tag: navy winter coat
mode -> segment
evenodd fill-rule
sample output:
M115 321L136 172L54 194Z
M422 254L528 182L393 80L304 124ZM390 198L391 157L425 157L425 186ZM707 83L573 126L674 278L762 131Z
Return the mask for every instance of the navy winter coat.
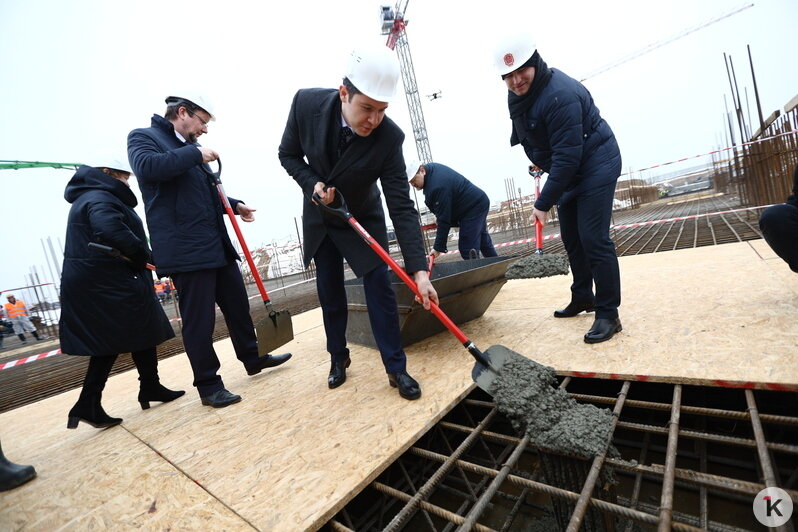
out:
M106 356L147 349L176 336L154 292L152 273L144 267L150 255L142 222L133 209L138 202L128 186L95 168L82 165L65 188L65 199L72 204L68 218L61 285L60 343L62 351L73 355ZM131 259L132 264L88 247L89 242L100 243L117 249Z
M556 69L551 69L552 74L549 81L525 115L526 131L515 131L529 159L549 174L540 196L535 203L537 210L548 211L554 204L567 202L578 193L612 183L618 179L621 169L621 155L616 139L609 125L601 116L588 90L579 82Z
M203 170L201 153L197 148L198 144L184 143L177 138L172 123L160 116L154 114L151 127L133 130L128 137L128 157L142 194L155 263L161 276L184 272L216 268L240 259L232 244L223 220L224 211L214 184ZM240 200L229 198L234 213Z
M462 175L445 165L437 163L428 163L423 165L426 171L423 190L426 205L432 213L436 215L437 230L434 250L445 251L448 238L448 234L451 227L459 227L461 220L474 217L488 212L490 205L488 196L479 188L469 181Z

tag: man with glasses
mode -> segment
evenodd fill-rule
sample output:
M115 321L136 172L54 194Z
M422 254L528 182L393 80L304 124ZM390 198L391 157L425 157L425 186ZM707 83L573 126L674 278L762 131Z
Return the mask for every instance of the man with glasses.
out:
M237 262L240 258L232 245L223 220L224 212L214 184L202 166L219 158L217 151L198 145L197 139L208 130L208 122L215 120L210 104L200 95L185 92L165 99L167 107L164 117L153 115L150 127L133 130L128 137L128 156L141 190L154 258L159 277L170 276L180 294L179 306L183 322L182 333L184 345L194 373L194 383L204 405L220 408L240 401L241 397L228 391L218 373L220 363L211 343L215 320L215 304L219 306L225 319L236 354L250 376L264 369L280 365L290 358L291 354L259 356L256 335L250 314L247 293ZM238 199L228 198L232 209L246 222L254 221L254 210Z

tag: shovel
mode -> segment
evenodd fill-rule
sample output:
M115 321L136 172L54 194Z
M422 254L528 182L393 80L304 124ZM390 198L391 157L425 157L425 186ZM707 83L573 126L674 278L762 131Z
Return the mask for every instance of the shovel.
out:
M536 245L535 255L543 255L543 223L535 217ZM533 171L529 173L535 178L536 194L535 199L540 198L540 178L544 171Z
M220 178L221 170L221 160L217 159L219 167L218 171L214 173L205 165L201 165L208 176L212 179L225 210L229 217L259 290L266 308L268 316L255 324L258 343L258 349L259 355L264 355L291 341L294 337L291 315L288 310L274 310L263 283L243 236L234 213L225 192Z
M472 378L481 389L492 395L493 382L500 374L504 365L510 360L516 360L520 363L527 365L531 363L529 359L501 345L495 345L482 352L434 302L430 302L430 310L469 352L476 361L472 371ZM415 282L390 255L357 221L349 211L344 198L340 191L336 190L335 199L329 205L325 205L317 193L313 193L313 201L322 209L341 218L348 223L371 248L394 272L411 290L421 300L421 295Z
M87 245L88 247L105 253L116 258L118 258L130 263L131 259L125 255L121 253L121 251L113 247L93 242L89 242ZM146 268L152 271L156 270L155 266L147 262Z

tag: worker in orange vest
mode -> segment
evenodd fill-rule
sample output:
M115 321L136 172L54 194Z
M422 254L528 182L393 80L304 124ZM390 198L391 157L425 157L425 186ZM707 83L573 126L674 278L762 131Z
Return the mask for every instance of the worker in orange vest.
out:
M28 344L24 332L30 332L36 340L42 340L33 324L28 316L27 308L24 302L16 299L13 294L8 294L7 297L8 302L4 306L7 318L13 325L14 331L17 335L23 344Z
M163 304L163 303L165 299L164 286L160 279L155 281L154 286L157 297L159 302Z

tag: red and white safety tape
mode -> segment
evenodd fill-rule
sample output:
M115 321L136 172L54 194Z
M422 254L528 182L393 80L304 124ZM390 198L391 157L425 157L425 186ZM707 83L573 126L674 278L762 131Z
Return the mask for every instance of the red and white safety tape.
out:
M692 159L704 157L718 153L743 147L763 142L787 135L792 135L798 133L798 129L780 133L769 137L741 143L741 146L735 146L727 147L705 153L687 157L663 163L658 164L644 168L635 170L621 174L621 177L634 174L634 173L657 168L686 161Z
M62 353L60 349L56 349L48 352L30 356L0 364L0 370L3 370L42 359L57 355Z

